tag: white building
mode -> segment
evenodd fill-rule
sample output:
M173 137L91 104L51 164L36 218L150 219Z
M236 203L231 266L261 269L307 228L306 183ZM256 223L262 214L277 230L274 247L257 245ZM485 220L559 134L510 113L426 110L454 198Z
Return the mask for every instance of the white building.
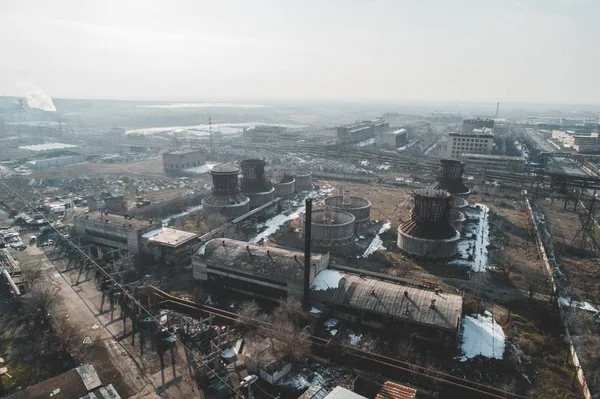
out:
M195 149L197 150L179 150L166 153L163 154L163 165L165 172L175 172L183 170L181 169L193 168L199 166L204 165L206 160L206 155L204 151Z
M468 167L483 170L498 170L516 172L522 172L526 162L524 157L480 154L462 153L461 158Z
M491 129L487 128L476 129L469 133L450 133L446 151L447 157L454 158L460 158L463 153L476 154L491 154L493 145L494 136Z

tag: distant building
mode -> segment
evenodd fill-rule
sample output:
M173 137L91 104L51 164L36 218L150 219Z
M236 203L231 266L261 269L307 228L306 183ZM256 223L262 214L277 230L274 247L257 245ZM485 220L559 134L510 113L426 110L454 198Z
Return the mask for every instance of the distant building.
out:
M75 217L75 228L78 234L89 242L114 248L126 249L132 254L138 254L140 251L140 244L143 234L153 230L159 229L162 225L161 221L146 220L130 217L126 215L119 215L107 212L99 211L95 211Z
M169 152L163 154L163 166L166 173L180 172L183 169L193 168L199 166L204 165L206 161L206 155L204 151L195 149L197 150L180 150Z
M569 130L563 131L565 130L552 130L552 138L553 140L558 142L564 147L569 148L573 146L574 142L574 135L577 134L573 131Z
M592 133L588 135L580 135L580 134L572 136L573 138L573 143L572 148L576 151L580 153L596 153L600 152L600 141L598 133Z
M387 148L394 149L403 147L407 145L409 140L408 136L408 132L406 128L401 128L392 131L380 133L377 137L376 143L379 148Z
M474 130L489 129L493 131L494 127L494 119L482 119L479 118L475 119L464 119L462 123L462 133L470 133L474 131Z
M86 162L87 160L86 156L84 155L69 151L64 151L60 153L62 155L52 156L48 154L44 157L30 160L26 163L32 168L36 170L45 170L59 167L72 165Z
M357 122L353 124L336 127L336 144L347 144L359 142L372 138L388 130L389 130L389 122L382 119L376 119L374 120Z
M478 154L492 154L494 136L490 128L484 128L482 129L475 129L468 133L450 133L447 147L446 156L452 158L460 158L461 154L465 153Z
M250 142L257 143L266 143L277 142L281 138L287 137L287 128L280 126L263 125L259 125L248 128L244 132L244 136L248 138Z
M522 172L524 168L526 161L524 157L516 156L488 155L484 154L462 153L460 159L470 168L489 170L498 170L516 172Z

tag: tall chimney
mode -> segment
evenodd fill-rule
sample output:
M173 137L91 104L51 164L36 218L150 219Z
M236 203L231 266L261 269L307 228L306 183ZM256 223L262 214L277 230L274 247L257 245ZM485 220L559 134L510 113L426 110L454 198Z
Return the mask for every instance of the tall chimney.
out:
M305 202L305 210L304 233L305 238L304 253L304 270L303 305L304 309L309 310L310 308L310 279L311 257L311 235L312 213L312 199L308 198Z

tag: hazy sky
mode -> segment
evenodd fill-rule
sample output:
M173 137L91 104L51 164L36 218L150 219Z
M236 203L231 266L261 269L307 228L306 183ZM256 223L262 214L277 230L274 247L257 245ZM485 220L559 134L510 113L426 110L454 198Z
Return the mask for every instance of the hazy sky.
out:
M156 1L152 0L88 1L0 1L0 95L21 95L32 86L40 87L53 97L74 98L105 98L178 101L261 101L294 100L398 101L411 100L504 100L573 103L600 103L600 45L600 0L381 0L324 0Z

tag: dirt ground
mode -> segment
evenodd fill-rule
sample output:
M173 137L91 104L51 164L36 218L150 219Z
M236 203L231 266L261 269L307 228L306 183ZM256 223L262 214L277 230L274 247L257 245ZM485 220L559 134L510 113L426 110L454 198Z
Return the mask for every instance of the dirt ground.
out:
M573 299L589 302L597 307L600 306L598 298L600 294L600 262L597 256L591 253L589 246L584 252L580 252L580 244L581 236L576 236L581 226L580 221L581 210L573 211L572 205L563 210L563 202L556 202L552 204L542 201L540 204L548 222L547 226L551 234L556 256L562 267L570 283L570 289Z
M28 177L35 178L39 178L50 177L54 179L61 178L72 178L79 175L86 175L91 177L112 174L131 175L131 176L155 178L165 178L166 176L164 172L161 158L155 158L142 161L129 163L87 163L34 172Z
M29 246L26 252L20 254L19 261L24 264L31 262L40 262L46 282L56 287L59 302L55 317L65 317L88 331L90 337L100 339L102 343L87 360L96 368L102 382L113 384L122 397L143 398L158 398L162 385L158 355L148 347L142 357L139 353L139 338L136 336L136 346L131 346L131 338L123 339L123 324L117 312L111 317L106 304L102 313L100 312L101 294L92 280L85 281L82 275L80 284L75 284L77 277L77 271L61 273L66 265L66 260L51 261L39 247ZM163 398L200 397L194 382L189 376L183 351L177 354L176 367L177 376L183 378L161 393ZM166 383L172 382L173 376L170 367L165 372ZM165 364L170 365L170 355L165 355ZM127 327L131 328L130 322Z

